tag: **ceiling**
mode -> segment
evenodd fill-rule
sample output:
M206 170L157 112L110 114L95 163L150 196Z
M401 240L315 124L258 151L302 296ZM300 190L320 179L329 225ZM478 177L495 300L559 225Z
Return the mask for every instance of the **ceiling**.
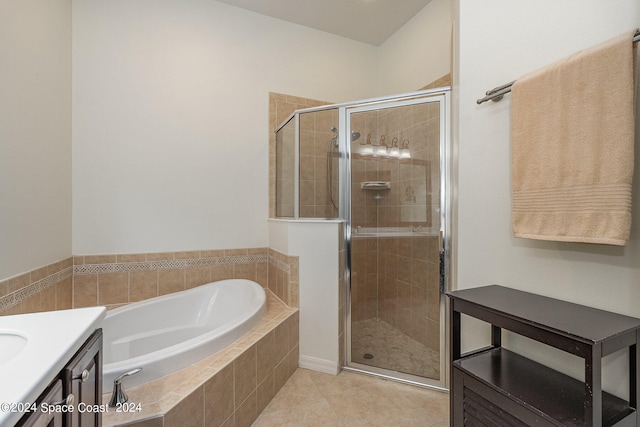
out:
M217 0L224 3L272 17L377 46L379 46L414 16L432 0Z

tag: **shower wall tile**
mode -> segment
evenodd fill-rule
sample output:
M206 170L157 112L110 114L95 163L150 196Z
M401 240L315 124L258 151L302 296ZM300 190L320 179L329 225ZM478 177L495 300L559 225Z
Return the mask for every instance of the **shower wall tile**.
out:
M330 104L330 102L316 100L276 93L269 93L269 127L268 131L269 139L269 217L273 219L276 215L276 142L275 133L278 126L292 113L296 110ZM316 117L301 115L301 129L310 131L315 134L314 129L317 125L316 121ZM313 143L301 145L301 150L303 150L305 155L313 156L316 152L316 145L314 140ZM293 186L293 182L291 181L285 184L291 186L281 190L280 194L287 194L287 191L292 191ZM303 210L309 217L313 217L316 211L314 207ZM320 124L324 125L328 119L321 114L319 118ZM326 130L330 136L331 124ZM324 155L326 159L326 145ZM314 136L308 135L311 139Z
M421 343L434 350L439 350L439 336L434 337L433 326L439 324L439 261L437 249L438 236L387 238L377 239L379 251L378 256L383 262L378 278L379 292L380 318Z
M419 90L433 89L442 87L451 86L452 86L452 77L451 73L449 73L445 75L422 87Z

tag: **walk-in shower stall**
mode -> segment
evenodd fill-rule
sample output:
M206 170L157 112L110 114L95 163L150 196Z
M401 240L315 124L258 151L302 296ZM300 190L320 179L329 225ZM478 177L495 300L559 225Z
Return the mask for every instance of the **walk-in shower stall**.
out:
M436 387L446 387L447 379L443 291L448 279L450 207L449 89L442 88L394 96L295 111L278 129L276 135L276 213L277 217L344 219L346 257L344 261L346 286L345 342L344 368Z

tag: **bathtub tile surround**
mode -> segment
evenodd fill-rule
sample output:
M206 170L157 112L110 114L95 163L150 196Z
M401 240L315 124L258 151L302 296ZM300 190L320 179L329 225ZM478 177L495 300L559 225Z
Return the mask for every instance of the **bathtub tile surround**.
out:
M0 281L0 315L22 314L35 312L68 309L72 307L73 302L72 295L72 272L73 258L68 258L63 260L47 265L8 279Z
M128 303L142 300L195 287L213 281L234 278L244 278L258 282L265 288L268 284L267 248L251 248L247 249L215 250L161 253L85 256L74 256L74 307L102 305L112 308Z
M195 287L213 281L236 278L243 278L255 281L268 288L286 304L295 308L299 305L298 288L298 259L266 248L236 249L137 254L93 255L75 256L0 282L0 315L5 315L103 305L110 309L132 302L136 302L165 294Z
M148 426L220 426L224 425L250 426L298 367L298 338L299 324L298 309L285 306L271 291L267 290L267 311L260 323L231 346L188 367L154 381L126 389L131 401L142 403L142 412L130 414L107 413L103 418L103 425L107 427L117 425ZM108 401L110 394L105 394L102 401Z
M298 257L286 255L273 249L269 248L268 252L269 260L269 269L268 288L279 298L286 304L291 307L299 307L299 264Z
M222 425L249 426L269 403L297 368L299 356L299 336L298 295L299 273L298 259L266 248L142 254L93 255L75 256L0 282L0 315L4 315L101 305L112 308L175 291L194 287L213 281L234 278L244 278L256 281L267 289L267 312L259 324L231 346L193 365L162 378L127 390L132 401L142 402L144 410L137 414L107 414L104 418L104 426L130 424L140 426L183 425ZM109 394L104 396L104 401L110 398Z

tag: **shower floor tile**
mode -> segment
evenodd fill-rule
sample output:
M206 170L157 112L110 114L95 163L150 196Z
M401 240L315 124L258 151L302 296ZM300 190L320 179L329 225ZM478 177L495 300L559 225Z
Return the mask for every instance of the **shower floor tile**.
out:
M439 354L382 320L374 318L352 323L352 361L358 363L410 374L433 379L440 379L440 359Z
M310 426L314 427L321 426L349 427L354 426L403 426L442 427L449 426L449 395L446 393L355 373L343 371L336 376L298 368L293 375L253 424L253 427Z

